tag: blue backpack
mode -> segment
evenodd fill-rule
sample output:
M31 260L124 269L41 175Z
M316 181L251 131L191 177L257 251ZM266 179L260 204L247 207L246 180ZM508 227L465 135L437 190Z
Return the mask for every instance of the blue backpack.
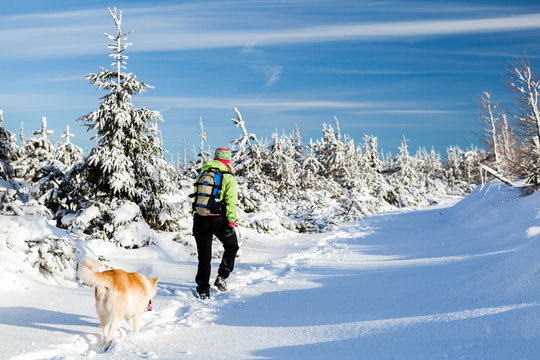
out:
M230 172L222 171L217 168L211 168L202 172L195 183L196 191L188 196L194 198L192 206L194 212L196 211L200 216L204 216L221 214L224 212L225 208L223 203L219 201L221 194L224 174L231 174Z

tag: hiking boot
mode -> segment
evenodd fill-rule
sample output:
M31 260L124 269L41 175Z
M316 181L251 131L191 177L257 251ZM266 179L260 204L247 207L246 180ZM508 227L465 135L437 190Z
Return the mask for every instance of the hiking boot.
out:
M220 291L226 291L228 290L226 280L224 277L218 276L215 281L214 284Z
M205 300L210 298L210 293L209 289L205 289L207 290L200 290L202 291L197 290L198 296L201 300Z

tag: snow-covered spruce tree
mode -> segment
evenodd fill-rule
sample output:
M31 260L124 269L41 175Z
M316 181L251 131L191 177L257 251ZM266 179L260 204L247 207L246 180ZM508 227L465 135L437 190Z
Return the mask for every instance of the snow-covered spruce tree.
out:
M13 170L10 163L15 160L17 149L16 140L15 135L8 130L4 128L3 124L4 120L3 115L3 110L0 110L0 178L7 180L11 178Z
M121 33L122 12L108 10L114 21L116 31L114 35L105 34L113 43L109 45L110 55L114 60L110 69L101 68L101 72L88 74L87 79L94 85L109 92L103 99L99 109L79 119L91 130L97 131L94 138L97 142L96 146L92 149L79 168L73 175L79 192L87 199L99 203L95 206L111 214L115 208L129 207L130 220L140 221L136 218L141 215L148 224L157 229L166 230L174 228L176 220L173 207L166 199L166 195L175 190L173 185L164 170L163 159L164 152L159 134L152 126L163 119L159 112L143 108L136 108L132 102L133 96L144 92L151 86L137 80L135 75L125 72L127 56L123 52L132 44L125 42L129 33ZM91 202L79 204L82 210L90 206ZM103 226L104 222L95 220L94 224L101 224L98 228ZM134 209L133 205L138 206L140 212ZM143 243L134 246L147 245Z
M453 194L448 189L445 179L445 173L442 160L440 155L432 146L430 151L428 152L425 147L421 147L415 154L415 168L418 178L418 186L423 187L424 195L428 202L433 204L437 202L440 195Z
M460 156L463 151L457 146L449 146L446 151L447 154L445 163L444 164L445 175L445 179L451 188L455 189L459 182L462 177L461 162L461 156Z
M407 140L404 136L399 149L399 153L387 164L385 171L387 174L387 180L393 191L386 194L385 200L392 205L399 207L405 207L417 205L419 204L415 201L420 198L420 197L417 191L418 174L416 173L415 166L415 159L409 155Z
M207 141L207 134L204 129L204 125L202 117L200 119L200 126L201 130L200 135L200 143L199 150L193 149L194 156L193 161L192 159L188 168L187 175L192 178L196 178L200 172L200 170L205 161L207 161L212 156L210 152L206 148L205 150L205 145Z
M460 195L464 195L471 192L476 184L481 184L481 179L480 168L478 165L480 161L486 157L486 154L474 147L465 151L464 151L458 146L451 146L447 148L447 156L444 164L445 178L452 194Z
M265 167L265 172L268 179L274 182L274 189L277 195L281 195L280 198L289 197L299 184L302 179L298 176L300 164L296 160L297 153L293 138L284 134L279 137L277 130L272 136L272 141L269 148L269 153L268 160Z
M26 143L28 139L28 138L24 133L24 122L21 122L20 126L20 130L19 137L21 144L21 146L24 146Z
M293 157L296 162L300 164L303 163L305 156L305 150L302 142L302 138L300 129L297 124L296 126L291 137Z
M69 209L70 197L74 196L73 185L68 175L71 171L73 167L81 161L83 157L83 152L81 148L71 143L70 137L75 135L70 134L68 125L66 131L62 137L66 139L64 143L57 144L52 157L52 161L40 169L40 176L32 192L35 198L38 199L39 203L45 205L54 215L58 221Z
M246 178L246 180L251 181L253 176L257 178L262 171L263 155L263 149L264 145L257 139L256 135L252 133L248 133L242 116L238 109L234 107L236 118L231 119L234 124L241 129L241 136L232 142L233 150L233 160L235 173Z
M51 213L47 208L34 199L32 192L32 186L24 182L14 178L15 172L12 165L17 165L17 156L20 149L17 147L15 135L3 127L3 113L0 109L0 214L19 215L42 215L51 219Z
M74 284L75 278L77 255L81 253L75 244L76 240L64 232L51 225L45 216L23 216L31 214L23 214L14 218L4 224L0 238L0 245L2 261L8 258L10 263L17 267L11 269L22 274L37 276L43 276L56 285L68 283ZM17 280L13 279L12 285L18 284Z
M42 168L53 164L54 161L55 148L48 137L55 132L47 129L47 121L46 117L42 117L41 122L41 129L33 132L37 137L29 138L18 150L17 158L13 163L14 172L16 177L22 180L34 183L39 181L39 180L43 175L41 171Z
M264 160L267 156L266 145L258 140L255 134L248 132L245 126L245 123L239 110L235 107L234 110L237 117L231 119L234 124L241 129L241 136L232 142L232 170L239 179L239 202L246 212L256 212L265 201L265 198L272 193L271 189L264 184L265 177L263 177L263 164Z
M369 165L374 171L379 172L382 170L382 165L383 161L381 160L378 148L378 138L372 135L364 135L364 142L362 147L364 156Z
M321 160L316 156L317 147L317 143L310 139L302 164L300 171L300 175L304 181L299 185L300 189L304 190L311 189L311 184L314 184L318 181L323 168L323 164L319 161Z
M384 200L388 197L388 193L392 192L393 188L388 183L383 171L384 160L381 156L378 147L378 138L372 135L365 135L361 147L363 162L363 170L365 182L371 195L378 199Z
M268 153L267 160L264 165L264 171L271 180L276 184L279 197L287 196L291 195L290 192L294 192L298 187L307 186L305 178L303 177L304 163L306 156L302 142L300 131L297 126L289 135L284 132L280 136L276 130L272 137L272 141L268 149Z
M66 140L62 143L57 145L56 150L54 156L55 164L60 170L65 171L70 169L78 162L82 161L84 154L82 149L78 146L72 143L70 138L76 136L70 133L69 125L67 125L64 134L60 137Z
M335 131L331 125L323 124L323 137L313 144L315 154L323 166L320 173L321 176L333 179L336 183L349 188L353 186L353 177L362 176L359 170L359 164L360 156L355 145L353 140L346 135L342 137L338 119L335 116L336 127Z
M415 165L416 171L419 177L424 181L430 180L433 181L439 181L444 180L444 172L443 163L441 157L439 153L435 151L434 147L432 146L430 151L428 152L424 146L420 148L415 155Z

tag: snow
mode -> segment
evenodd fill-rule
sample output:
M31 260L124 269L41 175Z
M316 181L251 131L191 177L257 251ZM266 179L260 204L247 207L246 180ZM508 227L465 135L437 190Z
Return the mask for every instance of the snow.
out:
M462 200L451 200L445 205L380 214L364 218L361 222L342 224L335 231L314 234L280 233L279 237L260 234L251 229L240 229L243 239L237 265L229 281L230 292L213 292L210 301L196 300L192 294L196 264L193 248L172 240L175 234L158 232L153 246L128 250L97 239L84 242L72 239L80 254L90 252L104 259L107 265L160 278L153 311L145 312L141 331L135 334L123 324L111 349L104 354L101 349L101 330L95 311L92 289L66 280L47 277L25 264L25 260L11 257L6 242L19 243L31 238L69 237L39 217L1 216L0 221L0 292L0 328L1 358L22 360L39 359L126 359L149 358L172 359L462 359L536 359L540 350L540 265L538 261L540 225L540 192L525 197L517 190L501 186L485 186ZM25 286L9 285L14 281ZM215 259L213 273L218 269Z

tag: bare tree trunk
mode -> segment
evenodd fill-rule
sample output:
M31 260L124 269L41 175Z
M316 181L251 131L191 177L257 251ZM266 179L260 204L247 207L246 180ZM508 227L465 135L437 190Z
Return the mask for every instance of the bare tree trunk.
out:
M502 114L502 119L501 132L500 130L503 148L503 153L508 163L513 161L514 157L514 151L511 146L510 130L509 129L508 122L506 116L506 114Z
M489 135L494 155L495 165L498 171L500 171L500 163L501 165L500 157L500 153L498 141L496 119L493 114L492 107L491 97L489 92L485 91L482 96L481 101L482 111L482 115L481 115L488 127L487 132Z
M540 110L538 107L538 99L540 84L538 77L534 74L529 64L528 59L524 59L514 67L512 74L514 78L509 81L509 87L519 95L519 99L523 112L515 117L520 123L524 130L525 136L530 136L536 150L540 152Z

